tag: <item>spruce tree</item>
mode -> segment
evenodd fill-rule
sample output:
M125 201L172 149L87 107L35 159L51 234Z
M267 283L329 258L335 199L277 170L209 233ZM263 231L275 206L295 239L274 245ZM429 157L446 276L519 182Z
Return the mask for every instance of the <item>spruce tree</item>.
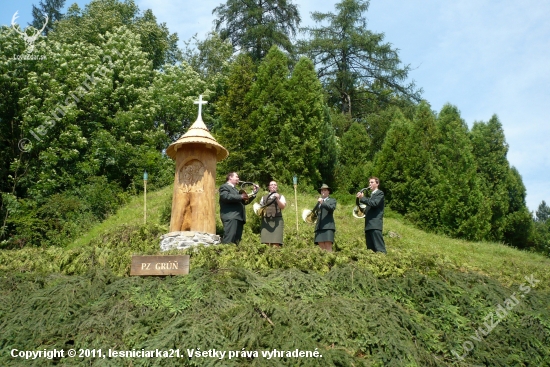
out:
M303 58L295 65L292 76L288 67L288 59L284 53L274 46L259 65L257 73L252 73L253 63L250 57L241 54L237 59L228 78L228 94L220 99L219 109L222 125L219 131L220 142L229 150L230 156L222 166L228 170L239 170L240 175L246 179L264 184L273 179L291 183L293 175L298 175L302 182L317 184L321 179L320 166L325 174L331 175L336 161L336 144L333 131L330 127L321 85L310 60ZM322 153L321 147L327 148Z
M539 205L535 213L533 233L533 244L536 250L543 253L550 255L550 208L543 199L543 201Z
M331 187L335 187L336 183L336 172L338 165L338 156L340 151L338 145L335 129L333 128L331 117L332 115L328 106L325 106L324 111L325 117L323 121L323 125L321 128L321 139L319 143L321 157L318 166L322 181Z
M382 149L375 157L375 169L381 180L381 187L388 199L388 202L392 208L405 215L421 227L430 230L438 230L440 225L437 187L440 177L437 169L436 156L437 143L439 139L435 116L428 103L423 102L418 105L412 122L405 118L401 112L397 111L390 129L387 134Z
M547 203L543 200L539 205L536 212L536 221L539 222L546 222L550 217L550 207L546 204Z

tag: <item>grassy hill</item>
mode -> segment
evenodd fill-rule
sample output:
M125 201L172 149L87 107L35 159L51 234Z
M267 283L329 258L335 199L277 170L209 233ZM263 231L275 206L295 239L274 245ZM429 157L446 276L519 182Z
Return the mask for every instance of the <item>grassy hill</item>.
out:
M188 251L191 256L191 273L186 277L129 277L131 254L159 254L159 236L168 232L167 218L172 187L148 194L147 202L147 224L143 224L143 196L136 197L114 215L65 248L27 248L0 252L0 366L36 365L153 366L189 365L258 366L334 366L546 366L550 365L550 259L495 243L474 243L426 233L415 228L390 211L386 214L384 233L388 255L375 254L365 249L363 222L351 216L354 199L352 195L337 195L335 253L325 253L313 245L313 228L300 220L297 230L293 188L281 187L288 203L285 211L285 246L280 250L259 244L259 222L250 205L242 244L205 247ZM25 360L11 356L12 350L71 349L133 351L179 349L181 358L114 358L86 357ZM316 192L301 192L298 196L299 212L315 205ZM213 349L227 352L223 358L209 356L188 358L190 350L213 353Z

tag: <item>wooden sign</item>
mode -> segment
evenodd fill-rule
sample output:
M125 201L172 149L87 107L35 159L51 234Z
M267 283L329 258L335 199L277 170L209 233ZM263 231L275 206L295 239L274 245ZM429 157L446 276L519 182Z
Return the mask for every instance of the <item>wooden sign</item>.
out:
M187 275L189 272L189 255L158 255L154 256L148 255L150 256L132 256L132 259L130 275L144 276L155 275Z

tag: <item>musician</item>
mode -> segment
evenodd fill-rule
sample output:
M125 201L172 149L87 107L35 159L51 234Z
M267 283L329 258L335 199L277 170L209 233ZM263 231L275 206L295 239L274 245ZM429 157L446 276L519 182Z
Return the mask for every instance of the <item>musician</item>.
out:
M284 222L282 214L282 210L286 207L286 198L278 193L278 184L274 181L269 182L269 193L262 197L260 201L260 205L265 207L264 215L261 220L261 243L269 244L279 248L283 243Z
M246 218L245 205L253 201L259 188L258 185L254 185L254 192L250 197L245 193L240 193L236 186L239 182L239 175L235 172L229 172L226 177L226 183L220 186L219 191L220 216L224 227L224 233L222 243L233 243L238 244L242 238L243 227L246 222Z
M357 193L356 197L360 199L360 203L365 204L369 207L365 216L365 236L367 249L371 249L375 252L379 252L386 253L385 243L382 236L384 208L384 193L378 189L379 185L379 178L375 177L369 177L369 186L372 192L369 198L364 197L363 191Z
M329 197L329 196L332 191L328 185L324 184L317 191L322 195L318 200L318 216L316 224L314 242L319 245L320 248L329 252L332 252L332 245L334 241L335 233L335 222L333 214L336 207L336 200Z

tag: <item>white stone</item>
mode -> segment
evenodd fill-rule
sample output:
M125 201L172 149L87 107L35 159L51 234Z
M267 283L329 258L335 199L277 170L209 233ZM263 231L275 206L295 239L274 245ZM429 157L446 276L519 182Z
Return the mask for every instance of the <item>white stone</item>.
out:
M220 244L221 240L220 236L213 234L191 231L178 231L174 232L171 232L160 237L160 245L161 251L166 251L174 249L178 249L183 250L191 247L195 247L201 244L207 246Z

